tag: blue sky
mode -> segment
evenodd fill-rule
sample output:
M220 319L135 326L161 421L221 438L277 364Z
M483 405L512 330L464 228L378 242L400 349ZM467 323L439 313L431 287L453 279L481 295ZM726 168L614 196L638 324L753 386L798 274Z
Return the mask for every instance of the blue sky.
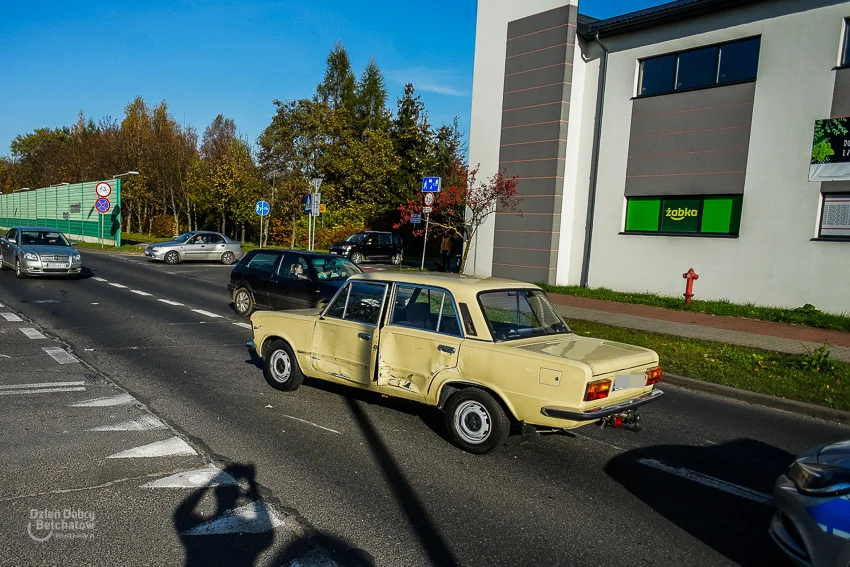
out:
M7 2L0 28L0 62L3 78L0 93L0 155L7 155L14 136L40 128L73 124L80 110L93 119L109 116L120 120L125 106L139 94L151 105L165 99L174 117L202 131L219 112L235 120L241 134L253 142L269 122L274 110L272 101L312 96L323 75L326 55L339 39L347 47L357 76L373 56L386 77L392 108L405 82L413 82L426 105L432 124L448 123L458 115L462 131L468 133L477 4L471 0L385 1L304 0L236 2L213 0L151 1L70 0L53 2ZM607 17L658 4L658 0L582 0L581 12L597 17Z

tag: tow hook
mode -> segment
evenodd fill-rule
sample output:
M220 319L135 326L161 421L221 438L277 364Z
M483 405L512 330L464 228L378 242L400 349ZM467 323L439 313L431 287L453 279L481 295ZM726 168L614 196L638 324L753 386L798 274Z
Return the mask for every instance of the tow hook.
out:
M612 415L602 418L599 422L600 427L603 429L608 426L619 429L624 429L636 432L641 430L640 421L640 417L636 410L628 410L626 412Z

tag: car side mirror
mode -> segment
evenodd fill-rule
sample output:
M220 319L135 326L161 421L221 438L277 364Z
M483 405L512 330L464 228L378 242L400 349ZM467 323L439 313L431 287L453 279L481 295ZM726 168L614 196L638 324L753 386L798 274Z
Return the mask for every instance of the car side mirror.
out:
M72 240L71 242L70 240L70 245L73 246L74 246L78 245L78 241L74 240Z
M12 244L17 244L16 240L13 238L9 239L8 238L8 242Z

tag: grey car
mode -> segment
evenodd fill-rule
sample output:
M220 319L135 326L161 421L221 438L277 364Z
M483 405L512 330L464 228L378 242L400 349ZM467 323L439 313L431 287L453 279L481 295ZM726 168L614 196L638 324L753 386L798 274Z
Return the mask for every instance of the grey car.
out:
M183 234L171 241L152 244L147 246L145 250L145 255L154 260L164 261L169 264L177 264L184 261L217 261L227 265L233 264L244 256L240 242L235 241L220 233L204 231L192 231Z
M817 446L803 453L776 482L774 497L777 509L769 530L771 536L783 552L798 566L815 567L850 567L850 440Z
M82 267L81 255L72 247L77 242L68 240L61 231L50 227L20 226L11 228L0 240L0 269L13 268L17 277L58 275L62 276L79 277Z

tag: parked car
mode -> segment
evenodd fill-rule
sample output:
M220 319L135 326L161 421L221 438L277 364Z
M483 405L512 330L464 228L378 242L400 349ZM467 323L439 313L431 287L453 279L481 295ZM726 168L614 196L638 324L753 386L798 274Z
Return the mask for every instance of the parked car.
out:
M400 235L388 232L364 231L350 236L341 242L334 243L330 249L330 253L346 256L355 264L360 264L367 261L385 261L399 266L403 259L403 249Z
M363 271L347 259L325 254L288 250L274 250L265 249L249 251L233 269L228 287L236 313L247 317L258 307L276 310L310 308L322 305L331 299L349 277Z
M772 521L769 532L772 538L795 565L811 567L847 567L850 563L850 439L816 447L804 452L776 482L774 493L774 500L777 509Z
M263 358L265 379L274 389L294 391L307 376L419 402L442 409L453 443L471 453L484 453L504 443L513 424L522 428L569 429L595 422L637 428L637 408L664 395L653 386L663 377L656 353L646 348L575 335L554 308L546 294L535 285L504 279L383 271L351 276L325 308L292 312L257 312L252 315L253 340L249 345Z
M243 257L242 244L220 233L203 231L192 231L183 234L171 241L152 244L145 247L145 255L154 260L163 261L168 264L177 264L184 261L218 261L229 266Z
M74 241L69 241L61 231L48 227L18 226L10 229L0 241L0 269L13 268L17 277L58 275L62 276L79 277L82 269L81 254L72 247L78 243Z

